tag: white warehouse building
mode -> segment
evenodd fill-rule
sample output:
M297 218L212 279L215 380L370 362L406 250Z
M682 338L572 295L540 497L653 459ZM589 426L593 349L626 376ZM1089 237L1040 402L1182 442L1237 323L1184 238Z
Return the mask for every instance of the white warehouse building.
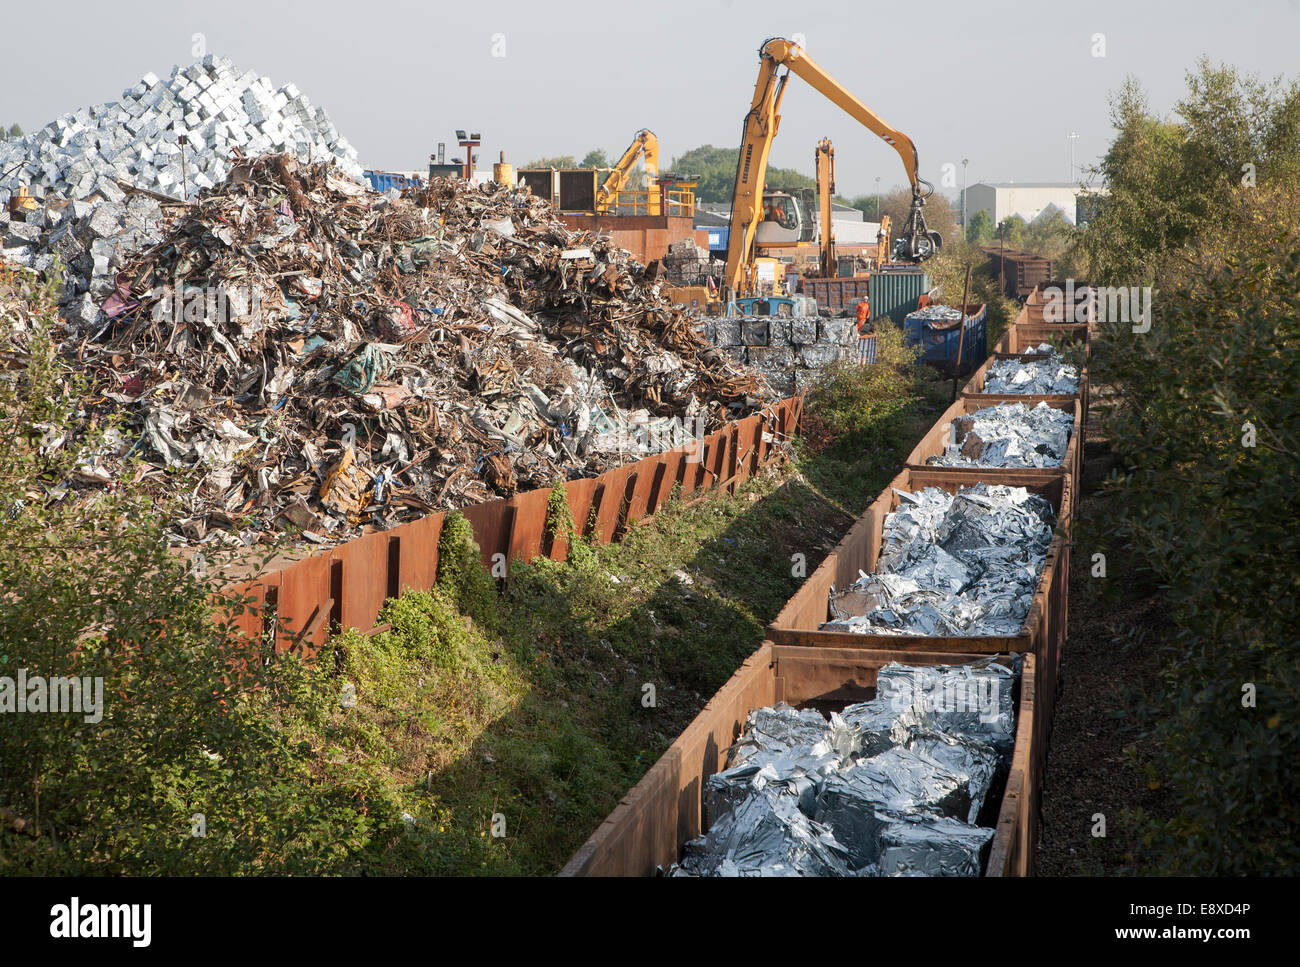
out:
M995 225L1014 215L1018 215L1027 222L1031 222L1051 206L1059 209L1066 220L1073 224L1077 222L1077 199L1086 187L1075 183L1055 182L1037 183L1031 182L981 183L968 186L966 194L966 217L968 221L978 211L984 211Z

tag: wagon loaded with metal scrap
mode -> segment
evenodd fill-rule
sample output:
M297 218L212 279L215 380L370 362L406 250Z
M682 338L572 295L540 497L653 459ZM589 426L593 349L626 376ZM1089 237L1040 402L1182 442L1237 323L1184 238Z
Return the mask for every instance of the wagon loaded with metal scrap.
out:
M1016 402L972 392L974 379L909 456L904 470L868 509L770 624L765 641L574 856L564 875L1027 875L1032 872L1038 801L1068 610L1069 540L1073 497L1081 462L1086 366L1074 369L1044 352L1029 382L1054 394L1022 394ZM1025 384L1010 368L998 377Z

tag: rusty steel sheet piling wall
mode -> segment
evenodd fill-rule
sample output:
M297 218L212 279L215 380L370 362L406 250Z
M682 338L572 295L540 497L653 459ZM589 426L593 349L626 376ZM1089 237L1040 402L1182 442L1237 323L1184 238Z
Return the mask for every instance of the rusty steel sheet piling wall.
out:
M336 628L372 631L384 602L406 590L432 587L437 575L439 539L446 512L439 512L384 531L375 532L225 589L223 598L247 603L235 626L250 639L274 634L276 649L314 653ZM679 485L681 494L724 487L731 491L783 452L779 444L793 437L799 422L803 399L794 396L753 415L732 422L702 440L699 461L693 461L690 445L659 453L594 477L566 482L566 500L578 535L604 543L617 539L628 526L653 514ZM545 532L547 504L552 488L542 488L462 508L478 543L485 569L507 560L527 560L543 555L559 561L568 557L565 539L550 540Z
M680 859L683 844L704 832L702 793L709 777L726 767L727 749L736 741L751 710L783 702L799 707L813 703L820 709L865 700L874 693L877 670L891 661L921 665L969 663L986 655L823 648L782 645L765 640L570 859L560 876L650 876ZM986 870L987 875L1030 875L1037 830L1038 792L1046 743L1040 739L1051 712L1036 700L1036 660L1026 654L1019 687L1017 729L1008 778L1002 796Z

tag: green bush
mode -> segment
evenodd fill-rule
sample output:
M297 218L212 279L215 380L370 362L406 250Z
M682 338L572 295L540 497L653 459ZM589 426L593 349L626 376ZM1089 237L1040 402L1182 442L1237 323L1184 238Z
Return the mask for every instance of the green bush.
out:
M75 677L103 683L97 714L18 712L16 705L0 716L0 874L229 874L251 872L320 873L363 840L366 819L338 790L316 781L314 755L292 738L287 722L310 719L321 704L321 681L291 657L271 658L260 645L241 640L182 559L167 550L158 506L124 474L112 490L79 482L78 468L89 464L123 429L96 423L76 416L86 403L80 382L63 370L51 334L57 324L51 291L38 286L31 275L0 273L0 357L21 362L0 372L0 676Z
M1102 321L1092 379L1115 392L1094 410L1121 463L1109 482L1115 514L1098 524L1112 575L1149 587L1162 587L1178 635L1163 644L1166 689L1149 782L1169 788L1176 809L1172 820L1140 815L1139 869L1176 874L1223 875L1286 873L1300 857L1300 781L1293 767L1300 753L1300 612L1300 503L1294 475L1300 453L1300 322L1300 215L1295 207L1300 140L1295 137L1300 88L1269 88L1203 62L1189 78L1189 97L1178 106L1178 122L1152 117L1135 85L1127 85L1115 102L1116 141L1101 165L1110 192L1082 240L1096 282L1153 288L1151 329L1137 334L1128 321ZM1258 168L1257 185L1241 184L1241 163L1247 159Z
M866 449L886 449L898 446L909 424L906 419L918 397L916 363L918 350L903 348L903 330L886 321L877 323L877 362L867 367L854 361L839 361L827 367L822 378L808 394L807 407L808 419L817 425L814 435L829 439L831 454L851 457Z

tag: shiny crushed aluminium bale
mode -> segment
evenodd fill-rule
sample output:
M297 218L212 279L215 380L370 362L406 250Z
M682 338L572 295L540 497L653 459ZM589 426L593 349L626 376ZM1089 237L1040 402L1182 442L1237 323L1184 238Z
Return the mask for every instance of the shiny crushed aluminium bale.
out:
M847 850L854 870L873 862L880 854L880 830L891 819L920 812L959 818L967 817L971 806L968 788L969 777L955 773L940 761L906 748L894 747L872 758L860 760L825 781L816 800L814 819L829 829Z
M941 763L964 781L964 791L969 803L968 811L963 818L967 823L976 824L985 805L988 793L999 770L1000 760L997 748L963 735L954 735L937 729L919 728L908 741L907 748Z
M1031 605L1052 536L1055 515L1049 501L1022 488L980 483L951 494L939 488L927 488L914 494L899 491L900 507L885 518L881 553L874 573L859 572L859 578L846 588L831 590L830 606L833 619L819 626L824 630L877 634L965 636L1010 636L1018 633Z
M971 737L1003 752L1009 751L1014 743L1015 712L1012 692L1016 676L1013 670L997 663L951 666L905 666L892 661L878 672L877 700L908 716L907 722L913 737L923 734L940 733Z
M1079 374L1078 368L1065 362L1063 357L1049 348L1045 354L1041 345L1036 354L1043 358L1027 359L993 359L985 378L983 392L989 394L1068 395L1078 392Z
M1022 403L1001 403L953 420L953 438L942 453L930 457L926 462L931 465L946 467L1013 467L1038 468L1057 467L1063 463L1073 427L1073 415L1041 402L1032 408Z
M750 711L741 739L729 750L728 769L709 778L704 791L706 834L686 844L681 864L667 871L674 876L778 876L979 875L993 830L977 826L997 779L1006 773L1014 728L1013 687L1022 665L1015 655L1010 668L987 659L969 665L912 667L892 662L878 670L877 697L831 714L829 723L816 710L796 710L784 704Z
M874 874L878 876L979 876L982 872L986 853L995 831L991 828L974 826L949 817L917 815L898 818L884 824L878 836L881 847Z
M0 141L0 207L18 189L28 190L39 204L2 227L7 248L11 235L24 234L30 243L27 252L6 252L6 259L55 278L60 288L61 315L76 327L92 328L122 266L133 256L160 242L165 217L160 205L181 205L224 180L239 158L286 151L294 153L304 162L330 160L354 180L362 177L355 151L337 130L324 109L312 104L292 83L277 88L270 79L239 68L224 57L209 56L187 67L174 67L166 79L149 72L118 100L67 113L28 135Z
M727 364L696 335L692 318L661 295L662 281L605 237L573 233L558 220L547 201L510 187L442 178L399 196L373 193L325 164L306 166L285 154L238 161L227 180L172 217L158 244L124 264L95 327L63 326L64 376L87 376L86 419L121 418L132 431L104 466L114 474L136 456L155 467L144 476L176 508L172 537L178 543L250 544L274 540L291 527L315 544L334 543L421 516L599 473L706 435L770 401L754 371Z
M774 787L754 789L733 811L723 816L705 835L689 844L680 872L690 876L851 876L848 852L825 827L809 818L801 809L797 800Z

